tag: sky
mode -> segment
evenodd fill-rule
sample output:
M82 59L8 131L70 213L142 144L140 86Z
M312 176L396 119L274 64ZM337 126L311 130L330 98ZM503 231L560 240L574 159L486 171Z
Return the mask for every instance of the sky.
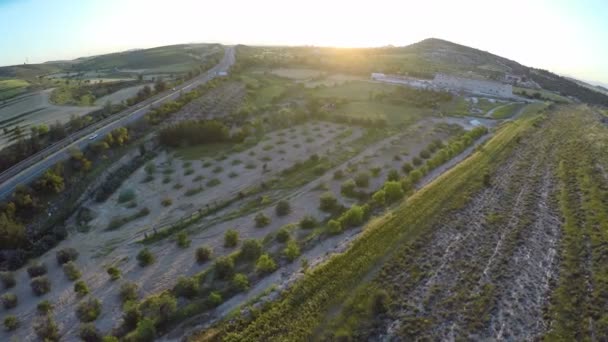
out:
M589 81L608 83L608 0L365 0L173 0L169 1L145 0L0 0L0 65L31 63L74 58L131 49L192 42L215 42L232 44L340 46L344 47L403 46L431 37L444 39L490 52L532 66Z

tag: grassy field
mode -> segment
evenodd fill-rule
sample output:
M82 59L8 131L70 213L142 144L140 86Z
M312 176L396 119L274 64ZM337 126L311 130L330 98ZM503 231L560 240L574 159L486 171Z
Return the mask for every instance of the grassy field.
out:
M399 86L385 84L362 81L352 81L333 87L323 87L311 90L311 92L314 96L324 98L331 97L342 98L357 101L364 101L370 99L370 95L385 92L392 92Z
M0 80L0 100L4 100L15 96L25 92L29 84L27 81L18 79L10 79L8 80Z
M512 104L505 105L497 109L492 113L491 117L495 119L503 119L508 118L515 114L519 110L525 106L525 104L516 103L512 103Z
M530 95L535 94L533 93L538 93L545 99L557 102L568 103L573 103L570 99L555 93L546 90L540 89L533 89L517 87L513 87L513 94L523 94L524 92Z
M423 117L431 114L431 109L419 108L412 106L396 105L382 102L360 101L352 101L337 110L337 113L358 118L384 119L390 124L394 124L411 123Z

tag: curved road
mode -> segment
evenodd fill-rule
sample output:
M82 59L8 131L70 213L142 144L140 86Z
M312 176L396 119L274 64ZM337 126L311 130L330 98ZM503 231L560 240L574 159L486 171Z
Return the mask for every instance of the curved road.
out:
M170 90L157 95L134 106L83 129L33 155L3 172L0 176L0 200L11 194L19 184L27 184L41 175L48 169L58 162L65 160L70 157L69 150L76 147L81 150L93 142L103 139L108 133L117 128L125 126L141 118L152 109L165 102L177 99L181 92L186 92L217 77L219 72L227 72L235 61L235 54L234 47L227 47L221 62L205 73ZM94 140L88 138L96 133Z

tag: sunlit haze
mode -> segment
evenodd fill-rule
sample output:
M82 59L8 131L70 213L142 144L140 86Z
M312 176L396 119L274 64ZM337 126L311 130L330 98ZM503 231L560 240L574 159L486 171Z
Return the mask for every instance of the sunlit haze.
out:
M601 0L574 1L518 0L508 2L475 0L455 1L434 0L424 1L391 1L387 0L365 1L283 1L275 0L253 1L200 1L192 0L156 1L134 0L75 1L59 0L0 0L0 64L5 65L73 58L128 49L192 42L209 42L255 44L313 45L350 47L394 45L407 45L426 38L436 37L488 51L517 61L525 65L542 68L587 80L608 83L608 47L605 43L608 37L608 3Z

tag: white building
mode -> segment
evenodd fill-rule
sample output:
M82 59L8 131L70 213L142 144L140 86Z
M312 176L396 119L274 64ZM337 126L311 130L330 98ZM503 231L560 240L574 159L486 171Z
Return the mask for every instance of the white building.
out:
M458 90L470 92L475 94L486 95L509 98L513 97L512 88L511 84L505 84L497 82L484 80L467 79L439 73L435 75L433 82L436 87L452 90Z

